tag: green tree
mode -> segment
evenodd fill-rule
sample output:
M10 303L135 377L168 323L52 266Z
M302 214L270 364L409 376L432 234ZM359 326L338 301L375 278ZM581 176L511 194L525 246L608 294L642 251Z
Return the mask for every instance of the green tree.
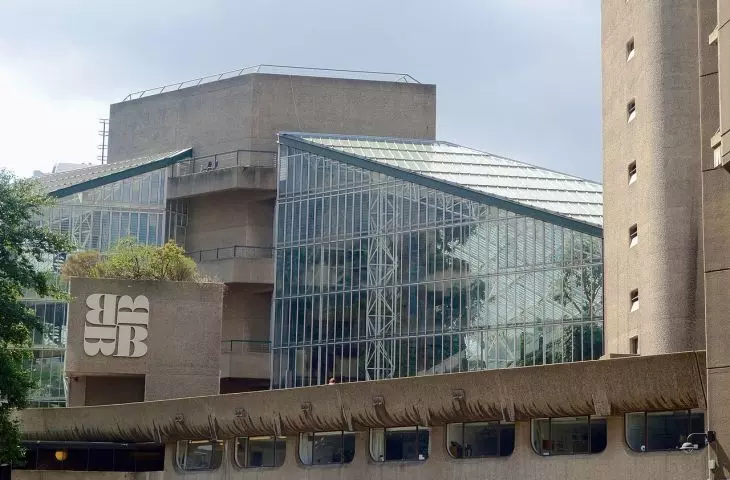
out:
M145 245L137 243L131 236L121 240L103 256L94 251L80 252L69 256L61 269L62 275L66 278L72 277L109 278L144 280L197 281L206 280L199 274L195 262L184 254L184 250L172 240L162 246Z
M60 284L54 281L50 266L53 257L71 249L67 238L44 229L37 220L44 209L52 204L52 200L40 190L36 182L28 179L19 179L6 170L0 170L0 462L11 462L20 460L23 454L18 423L13 417L13 411L27 407L29 394L34 386L33 378L27 368L31 355L32 330L40 327L40 323L32 310L26 307L21 300L27 291L33 291L40 297L63 298L65 292L60 288Z

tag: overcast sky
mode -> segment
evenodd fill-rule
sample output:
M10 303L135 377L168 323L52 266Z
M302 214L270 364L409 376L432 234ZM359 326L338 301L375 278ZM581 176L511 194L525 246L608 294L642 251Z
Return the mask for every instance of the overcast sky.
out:
M437 138L599 181L601 177L600 2L593 0L211 0L119 0L111 2L71 0L0 0L0 141L0 165L27 176L35 169L49 171L56 162L96 162L99 118L108 117L108 107L133 91L261 63L401 72L409 73L423 83L437 83Z

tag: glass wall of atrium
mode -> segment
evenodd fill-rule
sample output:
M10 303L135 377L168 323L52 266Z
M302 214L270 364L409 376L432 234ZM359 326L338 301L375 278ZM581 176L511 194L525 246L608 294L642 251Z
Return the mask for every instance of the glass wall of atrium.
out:
M275 303L273 311L273 388L326 384L333 377L337 383L590 360L602 355L603 307L602 238L566 226L572 222L550 222L498 207L499 202L479 201L437 189L438 182L419 183L341 161L341 156L323 156L282 144L280 148L279 185L277 205Z

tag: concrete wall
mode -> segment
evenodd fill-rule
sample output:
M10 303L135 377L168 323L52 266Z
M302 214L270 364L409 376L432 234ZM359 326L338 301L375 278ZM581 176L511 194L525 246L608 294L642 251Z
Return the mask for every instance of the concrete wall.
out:
M517 422L515 436L515 450L511 456L501 458L453 459L446 450L446 428L433 426L431 437L431 450L429 458L422 462L372 462L369 453L369 431L357 432L355 458L347 465L301 466L298 457L298 437L287 437L287 450L284 466L277 468L238 469L233 462L233 450L229 441L220 470L210 472L178 472L175 468L175 445L169 445L166 452L166 469L160 480L183 478L193 480L209 480L229 478L267 480L327 480L331 479L366 480L375 478L383 480L506 479L534 480L551 479L570 480L637 479L699 479L704 477L707 455L705 451L689 455L679 452L634 453L628 448L624 439L623 417L609 417L608 422L608 442L606 450L599 454L543 457L536 454L531 445L530 422Z
M423 138L435 139L435 115L436 101L434 85L268 74L250 74L201 85L110 105L109 162L191 147L198 156L243 149L276 150L276 132L283 130Z
M700 266L700 154L702 147L699 97L700 93L698 46L698 9L696 1L676 0L653 0L631 1L603 0L602 7L604 197L605 353L629 353L630 337L639 336L639 354L651 354L702 348L704 324L702 302L702 276L698 273ZM630 294L633 289L639 289L639 310L630 313ZM629 227L638 225L638 245L629 249ZM637 166L637 181L628 185L628 166L634 160ZM636 119L627 123L627 103L636 100ZM636 55L627 63L626 44L633 36ZM703 71L711 70L711 62L702 66Z
M169 282L92 279L74 278L71 282L72 300L69 307L68 342L66 357L66 370L69 377L140 375L145 377L144 400L152 400L219 393L219 363L221 340L223 285ZM148 336L144 342L147 346L147 354L138 358L99 354L90 357L84 350L84 333L90 308L86 304L87 297L95 293L127 295L133 298L143 294L149 301ZM80 383L72 380L69 384L71 406L80 405L80 399L90 397L95 404L102 400L98 378ZM112 388L122 380L114 379L107 387ZM73 391L84 387L84 395Z
M231 190L243 190L266 191L270 194L275 194L276 188L276 172L275 168L252 167L242 166L241 167L223 168L210 171L169 178L167 188L167 199L183 198Z
M186 234L185 250L189 252L239 245L271 247L273 243L273 232L275 192L229 191L195 197L188 199L188 224Z
M703 222L706 336L707 348L707 395L708 399L707 428L717 433L717 442L711 445L710 457L718 462L718 467L707 477L711 479L721 479L730 477L730 416L727 409L730 404L730 354L727 347L730 342L730 331L727 327L730 302L727 291L730 284L730 174L726 168L720 167L714 168L713 162L703 162L702 180L703 184ZM709 55L717 53L719 74L709 77L712 81L708 88L707 99L719 99L719 130L722 140L721 147L723 163L730 159L730 71L730 4L722 0L714 5L708 0L707 10L713 11L716 5L716 17L712 18L713 24L719 27L718 41L716 46L709 47ZM717 109L709 109L710 115L717 115ZM719 91L713 92L712 86L719 87Z

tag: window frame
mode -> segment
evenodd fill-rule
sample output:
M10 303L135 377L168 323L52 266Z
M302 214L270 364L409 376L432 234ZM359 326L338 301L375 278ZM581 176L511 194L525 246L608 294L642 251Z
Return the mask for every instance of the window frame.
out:
M302 465L308 467L339 466L350 464L354 459L357 452L357 432L343 431L327 431L325 432L303 432L299 434L297 453L298 462ZM331 436L335 436L339 433L340 441L340 447L343 454L340 462L318 463L314 463L314 449L315 443L314 439L318 437ZM311 435L313 439L311 443L310 460L309 464L302 459L302 447L306 437ZM344 453L345 449L345 437L350 435L353 439L353 452L352 459L346 462Z
M225 445L223 441L217 440L181 440L176 442L175 459L175 466L179 471L184 472L216 471L222 466L225 450ZM188 448L191 443L196 444L204 445L206 444L211 445L211 462L207 468L187 468ZM185 446L185 453L182 465L180 462L180 447L184 444ZM219 452L216 462L216 451ZM217 444L220 448L218 449L214 448Z
M281 436L271 435L269 436L255 436L235 437L233 444L233 461L236 467L240 469L258 469L256 468L271 469L280 468L286 461L287 447L286 436ZM274 465L262 465L260 466L248 465L249 461L249 442L251 438L256 439L270 439L273 443L273 449ZM277 445L279 442L283 442L283 452L282 463L278 465L276 464L277 454ZM238 453L238 447L243 439L245 442L244 449L244 462L240 461Z
M563 417L550 417L532 418L530 421L530 442L532 450L540 457L567 456L584 455L598 455L604 452L608 445L608 431L607 418L602 416L589 416ZM548 420L548 429L549 427L548 438L549 442L554 442L552 435L552 424L553 420L567 418L587 418L588 436L588 445L587 452L559 453L554 453L551 448L547 451L539 452L535 447L535 430L534 426L536 421L543 420ZM601 420L606 430L606 444L601 451L592 452L592 445L593 437L591 428L593 420Z
M419 426L415 426L380 428L371 428L369 431L368 449L371 460L377 463L410 462L423 462L427 461L431 454L431 437L432 429L428 427ZM387 459L385 456L387 437L388 431L404 431L415 432L416 436L416 450L417 458L407 459ZM383 459L376 458L373 451L373 431L383 431ZM420 432L427 432L428 442L425 457L420 451Z
M692 415L696 413L702 414L703 426L706 426L706 411L699 409L648 411L638 412L629 412L624 415L624 441L628 449L632 452L640 454L646 453L667 452L681 452L679 447L663 449L649 449L649 440L648 436L649 428L648 415L654 413L669 413L686 412L687 416L687 427L688 431L685 436L695 433L704 433L704 427L702 432L691 432ZM629 415L635 415L638 414L643 414L643 431L642 446L643 450L637 450L632 447L628 437L629 430L628 427L628 421ZM704 449L707 445L697 443L699 451Z
M458 460L488 458L506 458L513 455L516 444L516 425L514 422L496 421L486 421L484 422L457 422L446 425L446 451L451 458ZM467 425L484 425L488 426L493 425L499 426L497 438L498 437L497 450L501 452L501 436L498 434L506 427L512 426L513 435L512 436L513 440L512 447L508 455L503 455L499 454L495 455L469 455L455 456L449 447L451 439L449 435L449 428L453 425L461 425L461 446L464 448L465 429Z

